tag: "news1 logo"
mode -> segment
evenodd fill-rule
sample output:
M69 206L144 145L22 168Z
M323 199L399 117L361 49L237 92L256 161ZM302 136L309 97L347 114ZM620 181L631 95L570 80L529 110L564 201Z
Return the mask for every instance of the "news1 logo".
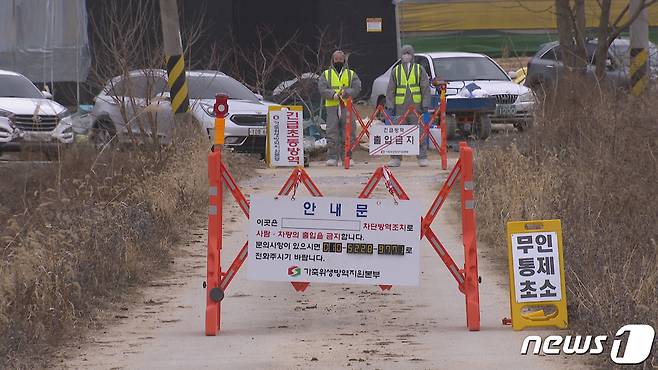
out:
M596 336L568 336L552 335L543 339L539 336L532 336L525 337L521 349L521 355L527 355L530 349L531 343L533 343L531 354L537 355L541 352L546 355L573 354L587 354L598 355L604 352L608 337L604 335ZM640 364L648 358L651 352L655 335L653 326L641 324L630 324L622 327L615 334L610 352L611 360L616 364Z

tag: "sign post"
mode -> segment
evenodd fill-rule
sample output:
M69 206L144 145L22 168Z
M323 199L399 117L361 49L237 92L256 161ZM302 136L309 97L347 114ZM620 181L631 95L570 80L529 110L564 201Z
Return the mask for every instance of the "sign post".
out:
M213 336L220 330L221 316L221 301L224 295L220 287L222 274L221 261L222 237L223 191L222 182L225 175L222 163L222 149L224 142L224 132L225 118L228 113L228 96L224 94L217 94L213 109L215 116L215 127L212 151L208 155L208 175L209 183L208 194L209 198L208 217L207 271L207 279L205 285L206 293L205 334Z
M266 155L267 161L270 167L291 167L304 166L303 129L303 106L271 106L268 108L267 129L267 146Z
M567 328L568 320L561 225L560 220L540 220L532 221L508 222L507 227L508 251L510 286L510 302L513 330L519 330L528 327L540 327L551 326L561 328ZM534 308L537 310L523 310L528 308Z

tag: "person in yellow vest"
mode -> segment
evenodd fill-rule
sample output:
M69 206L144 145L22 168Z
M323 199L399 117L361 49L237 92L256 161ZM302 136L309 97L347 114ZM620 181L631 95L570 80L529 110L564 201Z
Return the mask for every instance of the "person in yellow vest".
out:
M346 99L350 97L354 98L361 92L361 82L358 76L353 70L349 69L346 63L346 57L343 51L337 50L332 55L331 66L320 75L318 82L318 88L320 93L324 100L324 105L327 113L326 124L326 133L328 158L326 162L326 166L336 166L340 157L344 152L345 138L344 138L347 113L346 104ZM352 125L350 142L353 146L355 139L355 129L354 120L348 124Z
M414 50L412 46L408 45L404 45L401 49L401 61L392 69L386 95L386 107L390 110L394 110L394 116L401 116L405 113L409 106L415 106L417 112L422 113L427 112L431 102L430 80L427 73L421 65L414 62ZM424 167L429 165L427 154L428 140L422 140L420 144L418 159L419 166ZM387 166L394 167L399 167L401 164L402 156L392 156ZM402 124L419 124L418 120L414 114L408 114L406 121ZM422 133L422 126L419 131Z

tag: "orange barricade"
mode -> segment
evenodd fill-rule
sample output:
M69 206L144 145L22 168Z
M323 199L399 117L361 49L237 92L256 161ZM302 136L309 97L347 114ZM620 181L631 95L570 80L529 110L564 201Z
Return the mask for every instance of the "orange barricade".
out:
M354 143L351 143L351 130L352 128L350 124L345 125L344 169L349 169L350 154L360 142L364 135L370 138L370 127L378 113L382 114L385 120L397 125L404 124L409 114L415 115L418 121L422 123L423 130L419 137L420 142L428 136L430 140L440 154L441 160L441 169L447 170L447 136L446 113L446 87L443 83L440 87L440 100L439 109L435 109L427 122L423 122L423 116L411 105L395 123L382 105L377 106L375 110L368 119L367 123L364 123L363 119L355 108L351 97L347 98L344 103L347 110L347 122L352 122L354 119L361 126L362 130L356 138ZM441 130L441 137L440 144L430 133L430 125L438 119Z
M477 262L476 228L473 193L473 150L463 141L460 145L460 154L459 158L426 214L421 220L421 238L426 238L437 253L457 282L458 290L465 295L467 328L472 331L480 330L479 289L479 280ZM208 155L209 193L208 228L208 275L205 287L207 291L206 306L206 335L216 335L220 329L221 309L221 302L229 285L247 258L249 242L245 242L226 272L222 272L220 255L222 243L222 185L227 187L247 218L249 218L249 204L228 170L221 161L221 152L215 152ZM464 248L464 267L460 269L449 254L431 227L433 222L458 178L461 178L461 197L462 229ZM408 200L409 196L387 166L380 166L368 181L359 195L359 198L369 198L382 178L390 194L402 200ZM296 196L298 186L302 183L312 196L319 197L324 196L303 168L295 168L277 194ZM295 290L302 292L309 286L309 282L291 282ZM391 285L380 285L381 290L389 290Z

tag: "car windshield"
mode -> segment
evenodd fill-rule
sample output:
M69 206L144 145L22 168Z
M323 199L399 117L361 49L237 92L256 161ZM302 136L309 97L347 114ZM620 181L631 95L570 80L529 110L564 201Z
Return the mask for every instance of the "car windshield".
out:
M485 80L495 80L510 81L509 77L493 62L487 58L481 57L448 57L446 58L434 58L433 62L436 76L446 81L462 81Z
M231 100L232 99L258 101L258 99L253 92L239 82L230 77L222 75L203 75L199 76L188 76L189 96L192 99L214 99L217 93L222 93L227 94Z
M27 79L25 77L13 75L0 75L0 97L34 98L43 98L42 93Z
M629 67L630 65L629 45L614 45L614 44L610 47L610 51L615 55L615 57L621 61L625 67ZM654 44L650 44L648 49L649 59L649 65L653 67L658 67L658 49Z

